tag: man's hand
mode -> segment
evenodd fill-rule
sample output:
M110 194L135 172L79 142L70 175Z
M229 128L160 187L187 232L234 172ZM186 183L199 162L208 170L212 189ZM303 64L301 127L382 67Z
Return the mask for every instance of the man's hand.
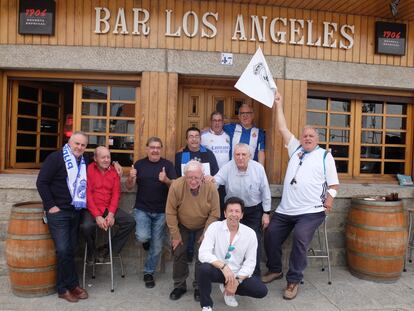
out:
M169 177L168 179L165 169L165 168L164 166L159 174L159 181L163 183L167 183L169 181Z
M263 213L262 219L262 223L263 229L266 229L269 224L270 220L270 218L269 214Z
M53 214L59 212L60 210L60 208L56 206L54 206L48 210L49 215L50 214Z
M172 248L174 252L175 250L178 246L183 244L182 239L180 238L178 239L172 239L171 242Z
M102 229L106 231L108 227L107 226L105 219L101 216L98 216L94 219L96 220L96 224Z
M137 171L132 164L131 170L129 172L129 178L133 179L134 181L137 176Z
M209 175L205 175L204 178L204 182L211 182L215 183L215 180L213 176Z
M226 290L228 285L231 289L232 288L236 285L233 283L237 283L238 286L238 283L233 272L227 264L221 271L223 273L225 280L226 288ZM237 289L237 286L236 287Z
M112 212L109 212L105 219L105 220L107 227L108 228L113 226L115 222L114 215Z
M234 279L234 282L230 282L225 285L225 294L230 296L234 296L236 292L239 285L239 281L238 283L237 279Z
M197 241L198 244L201 244L204 238L204 234L203 233Z
M334 199L328 194L327 195L325 199L324 205L325 209L325 212L328 213L332 210L333 204Z
M117 161L113 161L113 165L116 171L120 178L121 177L122 177L123 172L123 168L122 167Z

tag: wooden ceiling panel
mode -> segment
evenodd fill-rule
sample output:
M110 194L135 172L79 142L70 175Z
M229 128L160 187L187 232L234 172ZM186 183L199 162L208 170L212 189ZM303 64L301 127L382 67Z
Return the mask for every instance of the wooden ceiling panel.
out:
M387 19L394 19L391 13L390 6L391 0L347 0L343 1L321 0L310 0L306 1L300 0L228 0L225 2L246 3L264 5L268 5L301 9L318 10L344 14L350 14L372 16ZM401 21L409 21L414 20L414 0L400 0L398 7L398 14L396 18Z

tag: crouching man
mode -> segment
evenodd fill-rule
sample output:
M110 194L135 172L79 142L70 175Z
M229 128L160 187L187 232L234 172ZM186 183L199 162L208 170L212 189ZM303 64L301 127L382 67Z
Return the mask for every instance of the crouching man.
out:
M213 302L210 295L212 287L211 282L220 283L220 288L224 295L224 301L229 306L235 307L239 305L234 295L247 296L258 298L264 298L267 294L267 289L258 276L253 275L256 263L256 252L258 244L255 232L250 228L240 223L243 216L244 206L244 201L236 197L231 197L226 201L224 210L225 220L212 223L207 229L203 240L199 250L199 259L202 264L198 268L198 280L200 295L200 303L203 311L211 311L213 306Z

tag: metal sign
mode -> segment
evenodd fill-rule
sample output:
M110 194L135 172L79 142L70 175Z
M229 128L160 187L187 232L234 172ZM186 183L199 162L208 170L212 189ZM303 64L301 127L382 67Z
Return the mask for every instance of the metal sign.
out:
M19 9L19 34L25 34L48 35L54 35L55 21L55 9L56 5L54 0L35 1L31 0L20 0Z
M375 25L376 29L376 36L375 40L376 44L376 54L401 55L405 55L406 37L406 24L394 23L377 21Z

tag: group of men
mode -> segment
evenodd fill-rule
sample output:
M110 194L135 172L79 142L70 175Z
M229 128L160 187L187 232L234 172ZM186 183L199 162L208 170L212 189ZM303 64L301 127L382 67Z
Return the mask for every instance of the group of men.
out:
M109 150L103 146L95 149L94 162L87 167L83 156L87 143L87 136L81 132L75 132L63 149L52 153L43 164L38 177L37 186L43 202L51 234L55 242L58 261L58 273L57 288L59 297L74 302L89 296L80 286L75 269L74 256L77 238L77 227L81 219L81 228L88 245L88 261L92 263L106 257L108 250L105 246L95 255L94 234L96 225L105 231L116 223L119 227L112 239L114 252L119 253L127 240L129 233L135 229L136 238L148 252L144 268L144 281L147 288L155 287L154 274L164 245L165 225L169 231L173 256L173 274L174 288L170 295L171 300L180 299L187 291L186 280L189 274L188 251L193 251L195 259L194 297L205 311L212 310L213 302L210 296L212 282L220 283L226 305L238 306L235 294L260 298L266 296L268 290L264 284L283 277L281 257L283 243L293 229L293 241L286 286L283 296L287 300L295 298L307 263L306 253L315 231L325 218L325 212L330 210L339 184L332 155L319 147L317 129L305 127L299 140L288 130L283 112L281 95L277 94L275 102L279 130L287 147L290 158L285 178L281 203L270 220L271 194L264 167L265 153L265 132L253 126L254 114L250 106L242 105L239 110L239 124L225 124L221 112L212 112L211 127L202 133L193 126L186 131L187 146L175 156L175 165L161 157L163 143L157 136L149 138L146 145L147 157L136 162L130 170L126 182L127 189L137 188L133 217L118 207L120 195L120 173L122 168L112 166ZM268 272L262 276L260 272L262 231L264 236Z

